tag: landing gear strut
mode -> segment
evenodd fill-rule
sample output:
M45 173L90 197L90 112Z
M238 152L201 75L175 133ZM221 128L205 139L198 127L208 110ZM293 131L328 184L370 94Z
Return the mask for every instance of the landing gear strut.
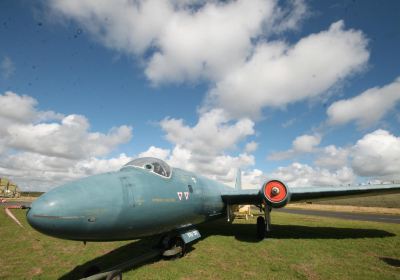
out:
M264 213L264 217L261 216L257 218L257 237L259 240L263 240L268 234L271 230L271 219L270 215L272 208L269 206L267 204L264 208L260 208Z

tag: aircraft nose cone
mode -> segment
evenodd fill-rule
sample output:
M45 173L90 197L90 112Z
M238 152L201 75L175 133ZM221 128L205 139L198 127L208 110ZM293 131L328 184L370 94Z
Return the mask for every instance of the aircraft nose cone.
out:
M54 199L50 196L46 194L32 203L31 208L27 214L27 220L30 225L35 229L43 233L50 235L56 229L57 225L57 220L60 216L59 210L62 204L59 199Z
M70 184L68 186L55 189L43 195L31 204L31 208L27 214L27 221L36 230L47 235L62 238L68 238L81 221L82 217L78 215L74 210L75 208L72 189L75 187Z
M114 230L118 223L118 218L120 214L123 197L119 173L108 173L88 177L67 183L44 194L31 204L31 208L27 214L27 221L33 228L42 233L55 237L64 239L89 241L92 240L104 240L109 236L109 232Z

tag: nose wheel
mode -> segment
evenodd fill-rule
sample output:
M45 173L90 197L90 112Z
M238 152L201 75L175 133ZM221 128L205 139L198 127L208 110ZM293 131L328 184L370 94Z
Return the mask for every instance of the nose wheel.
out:
M160 243L167 244L165 251L161 254L167 258L174 259L183 257L186 253L186 245L182 238L178 236L174 237L173 237L168 240L161 240L163 241Z
M259 240L263 240L264 238L268 236L268 234L271 230L271 219L270 214L272 210L272 209L270 206L266 205L266 207L262 208L264 213L264 217L260 216L257 219L257 237Z

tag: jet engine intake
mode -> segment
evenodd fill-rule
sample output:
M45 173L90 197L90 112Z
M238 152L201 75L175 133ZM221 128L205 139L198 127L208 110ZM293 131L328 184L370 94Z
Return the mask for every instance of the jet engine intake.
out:
M262 196L265 203L274 208L279 208L283 207L288 203L290 195L289 190L286 185L282 182L278 180L271 180L267 182L266 182L261 189Z

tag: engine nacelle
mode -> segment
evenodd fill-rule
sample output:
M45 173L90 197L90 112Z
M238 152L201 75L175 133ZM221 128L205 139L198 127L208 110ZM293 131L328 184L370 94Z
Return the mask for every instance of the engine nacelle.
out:
M266 182L261 189L261 192L265 203L274 208L279 208L283 207L288 203L290 195L289 190L285 184L278 180L271 180L267 182Z

